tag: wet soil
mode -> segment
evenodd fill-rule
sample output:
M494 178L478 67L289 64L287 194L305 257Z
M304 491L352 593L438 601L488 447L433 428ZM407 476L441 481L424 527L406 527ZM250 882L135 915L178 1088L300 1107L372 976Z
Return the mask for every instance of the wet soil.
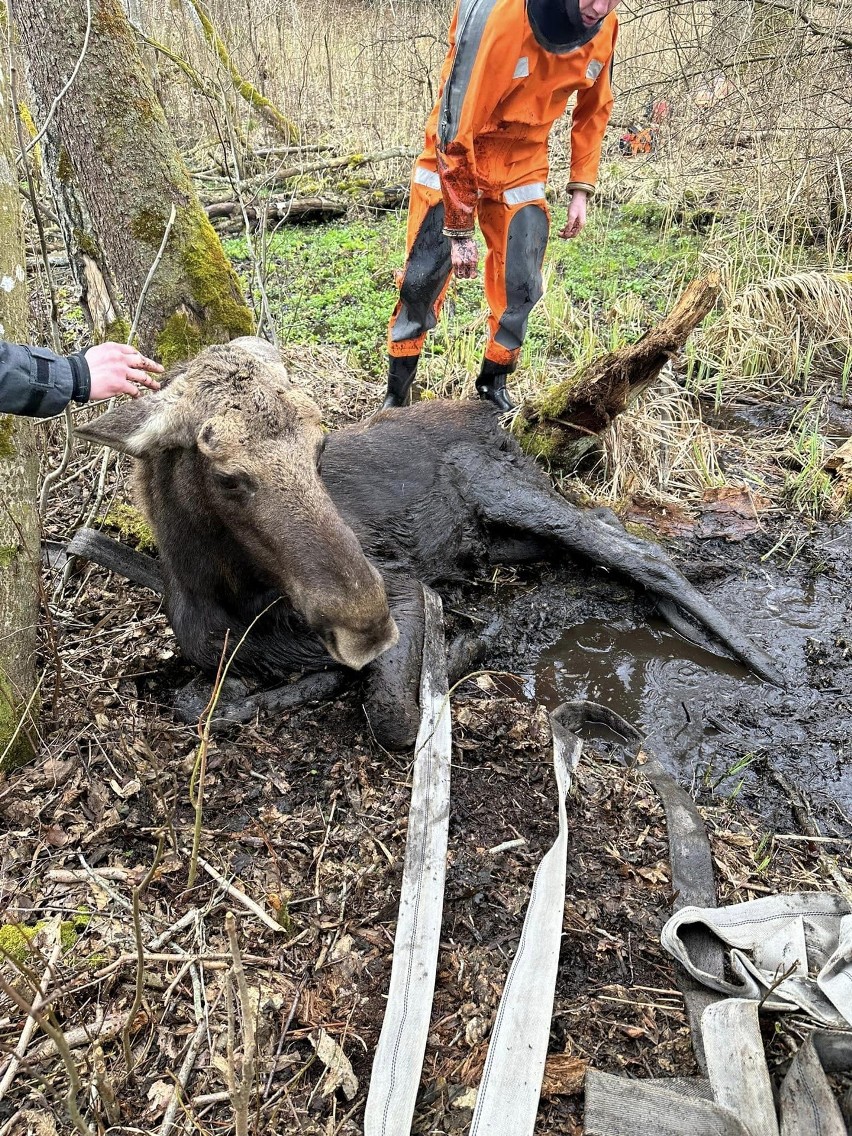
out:
M738 543L697 539L668 545L684 574L774 658L786 680L784 689L762 682L712 644L695 645L669 629L648 601L609 577L595 576L572 565L533 571L509 584L512 633L491 663L519 674L513 690L550 708L567 699L586 698L603 703L642 729L656 755L700 801L737 794L772 826L790 831L796 826L788 796L773 775L779 773L806 794L827 834L851 836L852 828L852 526L847 523L789 533L779 549L779 532L763 532Z

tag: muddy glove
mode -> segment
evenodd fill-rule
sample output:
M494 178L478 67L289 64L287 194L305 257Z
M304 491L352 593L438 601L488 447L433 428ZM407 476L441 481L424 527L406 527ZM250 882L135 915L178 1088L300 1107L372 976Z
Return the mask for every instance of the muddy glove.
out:
M451 239L451 257L452 267L457 277L461 279L473 279L477 276L478 256L478 248L473 236Z

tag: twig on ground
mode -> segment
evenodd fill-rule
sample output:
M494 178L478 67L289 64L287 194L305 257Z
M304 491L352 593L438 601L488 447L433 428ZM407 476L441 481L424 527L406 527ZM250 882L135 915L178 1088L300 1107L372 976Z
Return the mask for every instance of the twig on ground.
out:
M120 1122L120 1112L114 1087L108 1072L102 1047L99 1043L94 1046L92 1059L94 1083L97 1094L102 1103L107 1120L110 1125L114 1125Z
M78 858L83 866L83 870L94 885L105 893L119 906L128 911L132 911L132 903L127 900L117 892L114 888L110 887L107 876L99 875L86 861L83 855L79 854Z
M137 956L137 970L134 1000L128 1015L128 1024L122 1032L122 1043L128 1076L133 1073L133 1063L130 1042L130 1028L142 1004L144 990L145 968L145 957L141 919L141 898L150 883L163 856L165 837L161 834L151 867L139 885L133 889L132 906L133 927Z
M66 1107L74 1126L82 1136L93 1136L92 1131L80 1113L77 1102L77 1098L82 1088L78 1069L66 1037L59 1028L49 1021L43 1013L33 1004L29 1004L17 989L0 976L0 991L16 1005L24 1013L34 1018L38 1026L53 1042L61 1058L69 1080L68 1092L65 1097Z
M107 1042L119 1035L126 1024L128 1015L124 1012L108 1015L100 1014L93 1023L71 1029L62 1035L64 1045L70 1050L81 1048L92 1043L92 1041ZM40 1063L54 1057L59 1050L51 1034L49 1040L43 1043L27 1058L27 1063Z
M233 898L262 921L265 926L279 934L286 934L287 930L278 923L258 904L247 895L230 882L216 869L203 858L199 856L198 861L200 866Z
M337 804L337 798L335 797L332 804L322 844L318 853L315 870L315 891L317 895L317 912L320 913L322 909L322 893L320 885L320 875L322 863L326 849L327 849Z
M217 673L208 704L198 723L198 730L200 741L196 759L190 781L190 802L194 809L193 839L188 872L188 888L194 888L197 875L203 816L204 790L211 725L214 713L220 697L223 683L227 670L226 658L228 649L230 631L226 630L224 641L218 664Z
M207 1018L205 1014L198 1022L197 1026L189 1045L186 1056L177 1075L174 1093L165 1113L158 1132L158 1136L168 1136L174 1126L175 1119L182 1097L185 1093L199 1052L207 1030Z
M48 871L45 878L48 882L66 884L72 884L93 879L115 882L127 882L131 877L132 873L126 869L114 867L93 868L89 867L85 869L53 869Z
M230 910L225 917L225 926L233 961L233 977L236 981L242 1020L242 1058L239 1085L237 1081L235 1055L233 1048L232 1019L232 1000L229 998L229 1053L228 1068L229 1088L234 1115L236 1136L248 1136L248 1121L250 1096L255 1074L256 1048L256 1016L254 1011L243 964L240 954L236 931L236 918Z
M173 924L149 944L149 951L154 952L158 952L178 933L193 924L199 914L199 909L194 907L188 910L177 922Z

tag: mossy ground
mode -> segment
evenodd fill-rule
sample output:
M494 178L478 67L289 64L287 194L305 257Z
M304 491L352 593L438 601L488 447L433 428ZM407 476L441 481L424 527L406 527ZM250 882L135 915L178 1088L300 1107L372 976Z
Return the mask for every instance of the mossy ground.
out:
M113 503L108 512L103 519L103 525L117 530L123 540L139 551L144 552L153 551L156 547L153 534L143 514L133 505L118 501Z
M19 965L25 964L32 948L33 941L40 931L46 926L47 922L43 920L34 924L14 923L0 925L0 958L7 956ZM69 919L61 922L59 932L63 955L68 953L75 945L81 933L89 925L90 915L82 910Z
M647 224L647 219L604 208L592 210L587 228L579 239L564 242L557 235L564 222L564 208L555 208L545 268L547 295L533 312L523 360L528 365L557 356L593 353L647 326L648 317L662 312L672 295L696 265L702 239L696 234ZM351 353L352 361L378 377L383 373L386 326L396 298L394 274L404 263L406 213L397 212L344 224L284 227L270 239L267 290L282 343L320 343L337 345ZM453 354L472 369L484 339L486 310L481 280L473 284L453 284L443 317L427 343L427 355ZM247 252L244 240L230 240L225 247L249 287Z
M29 729L19 728L25 708L20 702L7 675L0 668L0 773L7 773L30 761L33 755L33 749ZM31 729L31 719L26 723Z

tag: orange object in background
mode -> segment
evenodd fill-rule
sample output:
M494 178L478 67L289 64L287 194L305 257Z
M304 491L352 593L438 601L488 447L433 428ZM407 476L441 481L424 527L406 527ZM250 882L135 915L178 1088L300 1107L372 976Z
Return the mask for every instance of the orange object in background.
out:
M643 128L637 127L632 127L620 137L620 151L627 156L634 157L638 155L651 153L655 149L654 131L652 127Z

